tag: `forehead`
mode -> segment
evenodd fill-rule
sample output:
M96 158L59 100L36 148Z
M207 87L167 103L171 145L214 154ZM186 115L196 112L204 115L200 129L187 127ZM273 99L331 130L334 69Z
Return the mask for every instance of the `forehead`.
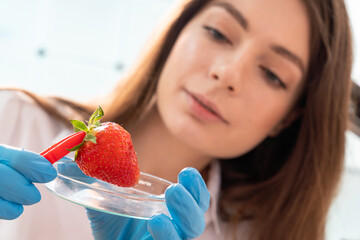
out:
M306 7L302 1L298 0L215 0L209 2L197 16L203 16L212 12L214 13L216 8L217 15L215 16L221 18L228 14L232 17L231 10L224 6L229 6L242 15L246 21L248 26L247 30L247 34L258 39L262 39L264 44L265 43L282 46L299 56L304 63L308 63L310 44L310 23Z

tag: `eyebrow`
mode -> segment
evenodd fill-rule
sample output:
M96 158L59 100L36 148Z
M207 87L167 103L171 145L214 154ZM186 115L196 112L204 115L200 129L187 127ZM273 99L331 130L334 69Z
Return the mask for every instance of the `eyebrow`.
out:
M285 48L281 46L276 45L272 45L271 48L274 52L286 58L292 62L299 67L303 75L305 74L305 66L302 60L295 54Z
M239 11L229 3L223 2L218 2L211 4L214 6L218 6L223 8L234 17L241 26L246 30L248 30L249 26L248 22L245 17L244 17L240 11Z
M223 8L236 19L239 24L247 31L249 30L249 24L247 20L240 11L233 6L229 3L225 2L218 2L211 4L214 6L218 6ZM299 67L303 75L304 73L305 75L305 66L302 60L295 54L283 47L278 45L274 45L270 47L274 52L286 58L292 62Z

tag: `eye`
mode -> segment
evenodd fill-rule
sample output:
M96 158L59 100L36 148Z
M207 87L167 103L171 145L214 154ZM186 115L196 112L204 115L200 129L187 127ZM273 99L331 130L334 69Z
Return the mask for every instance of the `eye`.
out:
M287 89L287 87L283 81L274 73L270 70L262 66L260 66L261 69L264 75L264 76L269 83L274 85L278 87L280 87L284 89Z
M232 44L228 38L218 30L212 27L208 26L203 26L203 27L210 35L213 40L220 42L228 43L228 44L232 45Z

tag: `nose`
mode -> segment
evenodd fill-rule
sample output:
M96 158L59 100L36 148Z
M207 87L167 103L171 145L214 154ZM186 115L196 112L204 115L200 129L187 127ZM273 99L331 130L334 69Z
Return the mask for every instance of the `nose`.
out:
M214 64L211 68L209 72L209 76L211 80L216 81L224 88L229 92L235 94L235 93L239 93L241 89L241 84L240 74L241 66L239 66L239 64L228 62L229 63Z
M220 86L233 95L239 94L246 88L249 81L253 76L256 72L256 62L259 55L259 48L257 43L253 41L249 41L243 43L240 47L233 51L224 53L224 52L219 53L213 58L209 58L212 63L209 69L208 76L213 82L217 82L218 86Z

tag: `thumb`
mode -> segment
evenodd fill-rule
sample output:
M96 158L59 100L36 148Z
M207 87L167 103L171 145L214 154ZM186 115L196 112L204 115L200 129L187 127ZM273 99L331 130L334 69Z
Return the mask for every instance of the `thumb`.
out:
M26 177L29 181L34 182L43 183L51 181L58 175L56 170L49 161L40 155L36 153L23 149L13 147L5 145L0 145L0 163L8 166L14 169Z

